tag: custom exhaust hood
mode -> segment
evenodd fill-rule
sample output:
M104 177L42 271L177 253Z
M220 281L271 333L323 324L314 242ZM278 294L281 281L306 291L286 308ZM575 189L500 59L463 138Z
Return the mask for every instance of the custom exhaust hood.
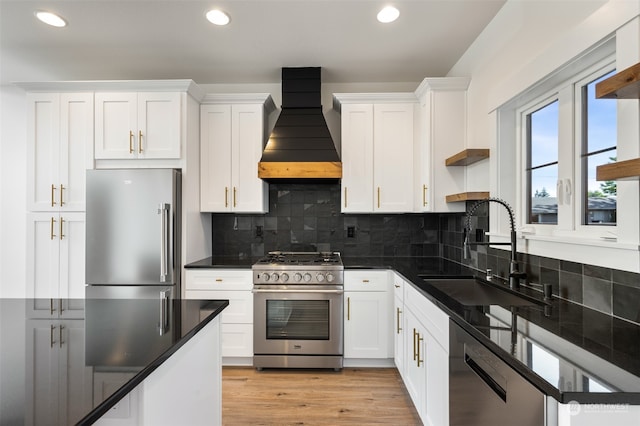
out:
M342 165L322 112L321 99L321 67L306 67L304 68L282 68L282 110L268 141L258 166L258 177L268 181L278 181L333 180L342 178Z

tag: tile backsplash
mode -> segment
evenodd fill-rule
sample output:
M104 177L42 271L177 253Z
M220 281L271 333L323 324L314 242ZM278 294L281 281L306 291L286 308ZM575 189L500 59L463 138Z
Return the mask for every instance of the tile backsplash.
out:
M340 214L340 184L334 183L293 184L269 184L269 214L212 214L213 254L222 256L259 257L270 251L339 251L345 256L398 256L441 257L463 264L483 272L489 267L498 276L507 277L510 252L483 246L472 246L470 261L462 258L466 214L460 213L387 214ZM552 283L553 294L602 312L640 323L640 274L520 253L517 258L532 284ZM473 241L477 229L487 230L489 225L487 204L477 209L471 220ZM469 201L467 209L474 203Z

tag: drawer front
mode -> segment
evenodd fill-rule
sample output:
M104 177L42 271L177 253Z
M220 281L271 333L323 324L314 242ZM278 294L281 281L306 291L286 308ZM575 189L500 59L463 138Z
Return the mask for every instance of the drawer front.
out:
M410 285L405 285L405 305L425 327L428 331L448 353L449 343L449 317L432 302Z
M253 286L252 275L251 270L227 270L206 269L204 270L186 270L185 277L186 277L185 290L251 290Z
M363 270L361 271L345 271L344 276L345 281L344 286L345 291L390 291L390 271L386 270Z
M222 350L222 357L253 357L253 328L251 324L223 324L221 328Z
M396 273L392 273L393 284L394 294L395 298L399 299L401 301L405 300L404 299L404 290L405 282L403 278L398 274Z
M223 311L221 315L221 324L227 324L233 323L242 324L253 324L253 295L250 290L238 291L214 290L188 290L184 293L187 299L214 300L229 300L229 305Z

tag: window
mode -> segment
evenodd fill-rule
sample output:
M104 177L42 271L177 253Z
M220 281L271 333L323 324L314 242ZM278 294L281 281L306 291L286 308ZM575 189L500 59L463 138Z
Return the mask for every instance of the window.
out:
M601 182L596 181L596 167L616 160L617 122L617 103L611 100L595 98L595 87L598 82L612 75L612 71L581 87L582 109L582 153L581 157L582 173L582 210L583 214L582 225L615 225L617 213L617 186L615 181Z
M557 216L556 186L558 181L558 101L556 100L526 115L527 163L527 176L528 210L529 223L536 223L557 224Z

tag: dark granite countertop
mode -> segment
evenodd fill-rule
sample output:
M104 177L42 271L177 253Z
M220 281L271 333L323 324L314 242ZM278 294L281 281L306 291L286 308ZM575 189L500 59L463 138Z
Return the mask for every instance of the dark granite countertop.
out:
M583 403L640 404L640 326L555 297L548 303L542 302L542 292L522 286L520 292L542 303L523 306L491 305L466 306L459 303L427 282L431 279L462 276L474 276L482 281L479 273L462 265L436 257L342 257L346 269L392 269L399 273L422 294L438 306L463 328L542 391L562 403L573 401ZM249 268L258 259L210 258L186 265L187 268ZM493 284L507 287L499 282Z
M133 300L127 299L109 300L85 299L85 319L29 318L27 306L34 306L34 299L0 299L0 378L0 424L91 424L108 411L217 316L228 306L228 300L174 300L169 308L169 314L163 329L160 333L158 300Z

